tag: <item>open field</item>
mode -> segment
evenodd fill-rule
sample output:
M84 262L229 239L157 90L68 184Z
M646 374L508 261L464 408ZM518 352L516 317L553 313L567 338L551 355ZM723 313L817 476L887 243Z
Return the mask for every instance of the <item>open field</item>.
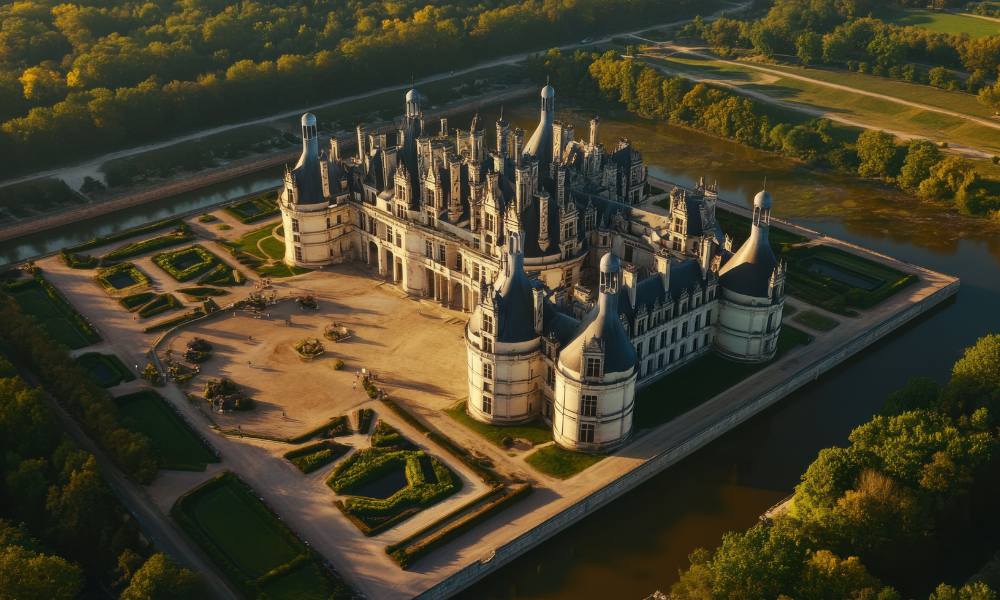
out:
M984 19L948 12L919 9L912 9L898 12L895 16L884 19L888 22L903 26L914 26L941 33L954 34L966 34L973 38L983 37L1000 34L1000 23Z
M818 83L763 72L743 63L727 62L690 55L667 55L663 50L644 55L644 60L655 66L665 67L668 72L687 76L693 79L716 81L768 97L785 105L790 112L800 108L814 117L820 114L839 117L869 128L891 130L977 149L992 154L1000 154L1000 130L958 117L906 105L845 90L831 88ZM900 82L879 82L884 89L870 91L932 106L939 105L943 109L961 112L968 110L971 117L985 118L982 108L973 108L970 103L976 103L975 97L959 92L949 92L919 85L929 99L917 98L911 84ZM844 74L845 82L833 81L840 77L839 73L818 69L819 77L841 85L855 86L855 80L847 75L871 80L880 78L854 74ZM812 69L793 73L812 78ZM869 81L855 87L862 90L875 85ZM791 73L794 67L781 66L774 69Z
M219 462L214 454L165 401L159 394L151 390L145 390L116 398L115 399L128 427L148 437L152 442L159 465L166 469L203 471L208 463Z
M325 567L311 549L306 545L258 499L256 493L234 475L227 472L181 497L174 506L172 514L182 527L224 571L248 598L266 597L276 600L351 598L353 593L336 574Z

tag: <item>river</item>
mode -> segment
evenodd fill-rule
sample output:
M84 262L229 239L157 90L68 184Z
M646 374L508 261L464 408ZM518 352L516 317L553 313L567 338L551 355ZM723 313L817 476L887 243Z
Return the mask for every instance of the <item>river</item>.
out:
M463 595L470 599L526 599L641 598L657 589L668 590L693 548L717 546L723 531L750 527L767 508L788 494L820 448L844 443L851 429L869 419L889 393L916 375L944 380L963 348L987 332L1000 330L1000 225L950 214L898 192L850 178L809 171L793 162L718 139L619 113L602 115L601 138L607 146L620 137L632 138L657 176L690 186L701 176L720 182L720 193L727 199L747 202L767 178L775 216L963 279L958 299L908 327L612 504L498 571ZM278 184L278 169L269 172L0 245L0 263L25 259L100 235L173 214L183 214ZM530 132L536 118L534 99L506 107L504 115ZM586 136L587 112L557 109L561 118L576 124L578 137ZM468 114L451 117L451 126L466 126ZM491 130L495 113L481 111Z

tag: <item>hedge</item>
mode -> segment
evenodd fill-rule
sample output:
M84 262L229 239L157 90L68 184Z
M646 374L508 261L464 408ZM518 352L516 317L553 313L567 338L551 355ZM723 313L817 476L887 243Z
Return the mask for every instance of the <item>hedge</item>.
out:
M67 252L78 252L105 245L110 243L127 239L142 234L161 230L170 227L180 227L185 224L181 219L173 218L165 219L104 236L100 236L78 245L64 248L63 250Z
M15 291L37 285L53 303L57 311L70 320L79 333L90 343L98 343L102 338L90 322L78 312L54 286L43 277L38 269L32 278L24 278L5 283L4 288L10 291Z
M285 453L284 458L288 460L304 474L310 473L332 462L347 452L351 447L328 441L321 441Z
M173 309L179 308L183 305L171 293L157 295L153 301L151 301L142 306L138 311L139 316L143 318L147 318L158 315Z
M243 285L245 279L239 270L235 269L221 262L215 266L196 281L200 285L231 286Z
M472 528L508 505L527 496L533 488L529 483L510 486L499 486L465 504L454 511L435 521L400 541L386 547L386 552L404 569L421 557Z
M150 326L144 329L144 333L151 333L172 328L205 315L205 313L202 308L197 308L172 318Z
M127 244L114 249L103 255L100 260L107 262L127 259L153 251L178 245L195 237L186 224L182 224L172 233Z
M365 434L369 431L374 414L374 410L369 408L361 408L356 413L357 429L357 433L361 434Z
M130 312L135 312L159 296L157 293L149 291L145 291L130 295L119 299L119 303L127 310Z
M153 257L153 261L176 280L182 282L187 281L200 276L211 270L221 262L215 255L200 245L197 244L186 248L158 254ZM195 254L200 260L183 269L176 267L174 263L180 258L190 254Z
M189 297L200 300L210 297L220 296L229 294L228 291L212 287L197 286L197 287L180 288L177 291Z
M71 268L78 269L91 269L98 266L99 260L95 257L91 255L81 254L68 252L66 249L60 250L60 257L65 264Z
M274 215L278 214L279 210L277 203L277 195L274 191L268 193L249 198L232 203L226 206L225 210L237 219L244 224L252 223ZM242 210L245 206L252 210Z
M115 294L122 293L126 290L133 290L150 285L150 281L149 277L131 262L124 262L99 270L95 277L97 281L105 291L111 294ZM114 286L111 281L112 277L123 272L128 274L135 281L132 285L119 288Z

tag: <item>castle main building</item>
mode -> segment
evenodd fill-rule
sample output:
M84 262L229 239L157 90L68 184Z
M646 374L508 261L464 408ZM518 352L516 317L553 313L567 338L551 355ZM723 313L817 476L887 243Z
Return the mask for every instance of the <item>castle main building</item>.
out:
M711 350L738 362L762 362L774 357L784 302L785 266L777 261L767 240L772 198L765 190L755 196L751 235L735 253L715 218L716 190L701 183L696 191L671 190L664 209L648 203L647 173L640 153L624 138L609 149L599 142L599 118L591 119L587 140L575 140L573 126L554 119L555 90L548 84L541 91L539 124L528 138L501 117L495 124L494 144L488 148L483 123L475 116L468 129L449 130L446 118L433 133L424 121L417 90L406 92L404 117L393 128L370 131L357 127L354 152L341 154L341 141L333 138L321 152L316 120L310 113L302 117L303 152L295 167L286 171L280 200L287 264L315 268L348 260L360 260L405 291L472 314L466 328L470 415L484 422L513 425L540 417L552 425L555 442L569 449L600 451L622 444L632 433L636 390Z

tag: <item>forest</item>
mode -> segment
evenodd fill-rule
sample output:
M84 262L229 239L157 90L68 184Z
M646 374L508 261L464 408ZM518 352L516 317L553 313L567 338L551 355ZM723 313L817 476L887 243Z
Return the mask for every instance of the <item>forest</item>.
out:
M54 0L0 2L0 134L0 175L60 164L79 157L218 124L408 80L412 77L472 65L486 58L545 48L604 32L674 20L711 8L717 1L671 0L467 0L448 3L411 0L262 0L231 3L220 0L161 0L65 3Z
M915 379L888 397L879 415L852 431L846 446L823 449L803 475L787 512L743 532L727 532L716 550L697 549L690 557L691 564L671 590L671 598L682 600L725 598L867 599L996 600L995 586L1000 574L994 566L977 573L996 551L1000 524L995 508L1000 498L997 413L1000 408L1000 335L987 335L968 349L954 365L950 379L944 386L926 378Z

